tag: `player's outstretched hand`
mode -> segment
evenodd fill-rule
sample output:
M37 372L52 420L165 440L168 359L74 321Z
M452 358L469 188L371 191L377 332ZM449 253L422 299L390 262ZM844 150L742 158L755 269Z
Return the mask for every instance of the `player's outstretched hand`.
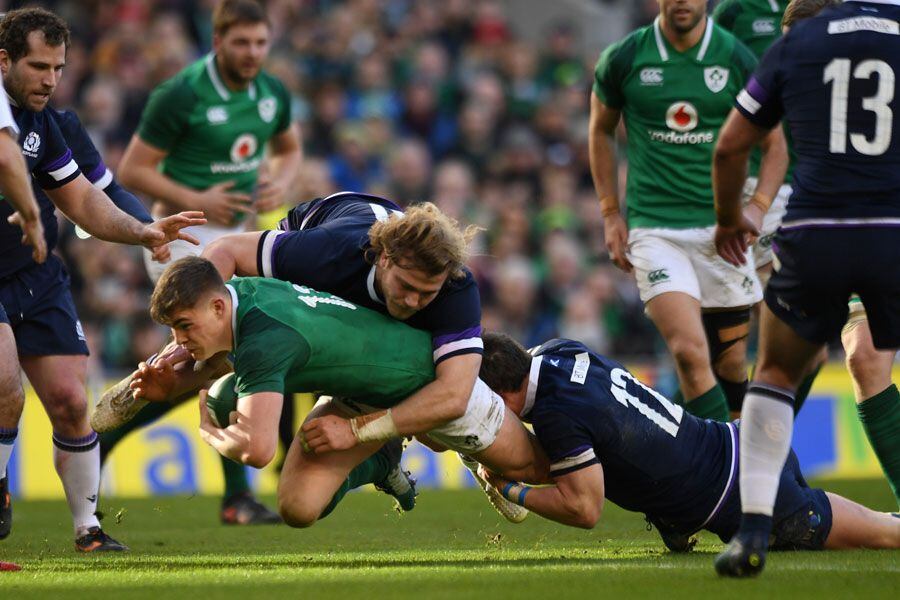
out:
M129 386L136 398L152 402L165 402L169 400L175 384L175 370L171 362L159 360L150 365L142 361L132 375L133 379Z
M604 218L604 225L605 243L611 259L616 266L628 274L633 270L633 266L628 259L626 255L628 240L628 229L624 218L618 213L613 213Z
M19 227L23 230L22 243L33 247L32 257L36 263L43 263L46 259L48 251L42 223L39 216L31 221L25 221L19 212L15 212L6 219L11 224Z
M728 226L716 225L714 239L717 252L727 262L735 266L743 266L747 260L746 254L751 241L760 235L756 225L747 216L742 215L741 223L736 226Z
M204 225L207 221L202 211L186 211L166 217L144 226L141 235L140 244L150 249L164 245L175 240L183 240L195 245L199 245L199 241L193 236L182 231L185 227Z
M333 451L347 450L356 446L358 442L352 431L349 420L335 415L327 415L312 419L303 424L301 431L306 444L311 452L318 454Z

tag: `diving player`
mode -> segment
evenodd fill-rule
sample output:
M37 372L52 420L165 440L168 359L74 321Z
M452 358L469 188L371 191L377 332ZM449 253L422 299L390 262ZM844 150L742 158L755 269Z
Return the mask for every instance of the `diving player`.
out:
M238 396L237 413L225 429L214 428L202 409L202 437L224 456L259 467L272 460L277 439L277 426L284 393L320 391L342 398L317 407L309 417L366 412L366 407L389 409L433 380L435 371L431 356L431 335L332 295L287 282L263 278L233 278L226 285L212 263L202 258L189 256L174 263L164 272L150 301L153 319L170 326L177 342L196 360L206 360L225 352L233 353L234 389ZM348 476L359 485L366 483L350 472L359 467L369 474L379 472L382 485L399 469L399 440L392 440L395 455L388 473L362 464L385 440L372 439L347 449L324 452L303 452L304 436L296 436L284 464L279 489L279 510L288 525L307 527L330 510L332 496L350 489L343 485ZM512 464L528 478L547 467L532 452L517 454L524 444L532 449L530 435L483 382L476 382L465 416L431 430L428 436L446 447L472 455L496 468ZM177 373L168 363L153 370L144 363L131 384L137 396L161 402L197 388L209 376L185 369ZM356 432L384 428L384 418L365 414L349 421ZM389 486L407 510L412 509L412 496L395 474ZM311 445L315 433L304 437Z
M505 334L485 333L481 377L524 421L529 422L551 461L552 487L530 487L493 474L487 478L512 500L549 519L577 527L592 528L598 522L606 498L627 510L642 512L658 528L667 546L674 550L689 550L692 544L683 542L700 529L711 531L727 542L740 524L737 446L741 430L739 422L726 424L696 418L636 378L619 363L595 353L579 342L561 339L550 341L529 352ZM807 487L793 452L780 474L781 486L775 506L773 547L790 549L855 548L900 548L900 519L888 513L877 513L840 496Z
M737 98L737 105L721 132L714 159L717 220L716 245L720 255L733 264L742 264L748 236L758 234L754 225L740 215L740 192L750 148L783 118L789 127L797 156L792 197L775 242L778 266L767 288L761 321L760 352L756 375L745 399L740 454L743 517L739 531L715 564L719 574L734 576L756 575L763 569L781 470L790 452L794 394L820 348L839 333L847 318L847 301L854 291L865 304L875 349L894 350L900 345L900 237L900 126L894 117L896 74L900 71L899 2L895 0L850 1L797 24L767 52L751 80ZM883 399L880 429L894 449L900 441L900 396Z

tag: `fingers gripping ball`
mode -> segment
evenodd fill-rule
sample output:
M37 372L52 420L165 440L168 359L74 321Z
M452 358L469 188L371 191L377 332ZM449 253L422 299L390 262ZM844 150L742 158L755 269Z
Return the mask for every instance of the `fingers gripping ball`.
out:
M206 404L208 413L214 424L218 427L223 428L229 426L231 413L237 409L237 403L238 397L235 388L235 377L234 373L230 373L215 381L209 390L206 399Z

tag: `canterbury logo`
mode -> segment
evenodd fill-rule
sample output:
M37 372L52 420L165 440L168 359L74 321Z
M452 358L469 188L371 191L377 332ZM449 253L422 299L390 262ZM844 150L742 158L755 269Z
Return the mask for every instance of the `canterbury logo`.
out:
M648 276L648 280L651 284L655 284L670 279L666 269L660 269L649 272Z

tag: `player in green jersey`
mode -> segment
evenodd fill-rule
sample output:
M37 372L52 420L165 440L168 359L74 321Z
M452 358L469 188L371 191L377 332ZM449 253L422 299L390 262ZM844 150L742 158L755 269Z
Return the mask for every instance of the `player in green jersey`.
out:
M298 127L290 121L290 97L282 82L260 69L270 47L270 30L264 10L255 0L220 0L213 11L213 51L153 90L138 127L118 168L122 183L154 200L152 212L156 218L188 207L203 210L210 223L190 231L200 242L199 246L172 244L172 259L199 254L205 246L224 234L245 230L248 213L269 211L281 205L302 161ZM221 519L226 524L241 524L278 522L277 516L252 498L244 468L223 460L225 488ZM157 280L166 266L152 261L145 252L145 264L152 281ZM127 427L128 431L156 417L152 408ZM269 146L264 173L261 168L265 148ZM121 431L111 434L118 439L128 432ZM100 440L104 447L110 440Z
M275 451L278 421L284 393L320 391L342 399L319 403L307 418L347 414L347 409L389 409L435 379L430 334L334 296L278 280L262 278L232 278L226 285L211 261L189 256L168 267L151 298L151 315L172 328L176 341L196 360L205 360L210 364L198 373L189 367L176 372L168 361L158 368L142 364L131 386L137 396L147 400L164 401L197 388L215 367L215 357L232 352L237 410L226 429L214 427L205 409L201 410L201 436L224 456L259 468L271 461ZM400 481L398 439L389 442L394 457L389 470L382 458L369 459L383 441L361 443L349 449L321 453L303 451L303 437L298 435L287 454L279 486L279 510L290 526L307 527L332 509L336 501L351 487L375 481L393 490L403 506L411 507L411 497ZM470 454L497 470L513 469L530 481L543 480L548 466L543 454L522 455L522 448L537 448L532 437L483 382L477 381L465 415L428 432L428 437L442 446ZM359 428L371 426L380 417L361 416L352 420ZM485 450L498 460L484 460ZM486 448L478 440L493 440ZM370 460L382 460L380 468Z
M751 262L737 269L713 253L713 225L715 221L711 183L711 158L717 134L756 62L751 52L707 16L705 0L660 0L660 14L652 25L640 29L603 51L597 64L592 96L589 137L591 170L602 207L606 243L615 264L627 272L634 270L644 307L672 352L680 384L680 395L688 410L699 416L728 420L727 396L742 397L747 378L745 358L750 306L761 300L761 288ZM775 132L764 141L764 159L755 196L767 204L783 182L787 150L780 130ZM628 134L627 220L621 215L615 174L616 156L610 140L621 118Z
M200 248L173 248L173 256L198 255L207 244L224 234L244 230L247 214L272 210L283 203L302 160L298 129L290 120L290 95L280 80L260 69L269 51L270 31L265 12L255 0L220 0L213 12L213 51L154 89L142 115L138 130L127 148L119 167L119 175L124 185L153 199L153 214L157 216L188 208L203 210L210 222L193 234L201 241ZM148 272L155 281L164 267L148 264ZM270 150L263 173L261 167L267 145Z

